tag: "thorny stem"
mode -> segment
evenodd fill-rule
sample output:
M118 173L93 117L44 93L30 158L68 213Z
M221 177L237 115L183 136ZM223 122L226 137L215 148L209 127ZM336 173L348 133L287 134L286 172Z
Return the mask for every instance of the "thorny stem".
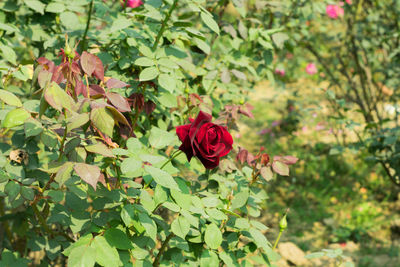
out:
M152 50L154 51L157 47L160 40L164 31L168 21L169 20L171 15L173 11L176 7L178 2L178 0L174 0L174 1L169 10L165 18L162 23L161 28L156 37L156 39L153 45Z
M161 169L162 169L170 162L182 153L181 149L180 151L179 149L178 151L174 153L172 157L167 160L160 168ZM144 189L148 188L152 182L153 180L153 178L151 178L151 179L144 187Z
M153 267L159 266L160 265L160 261L163 253L167 246L171 238L172 239L175 235L172 233L170 233L166 238L161 247L153 263Z
M90 25L92 10L93 10L94 0L91 0L91 2L89 6L89 10L88 17L86 25L86 28L84 34L82 38L82 47L81 45L82 51L86 51L87 41L86 39L87 35Z

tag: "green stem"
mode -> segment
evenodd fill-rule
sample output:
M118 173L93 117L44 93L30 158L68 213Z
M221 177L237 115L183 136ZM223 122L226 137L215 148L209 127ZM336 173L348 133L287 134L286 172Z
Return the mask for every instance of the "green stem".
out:
M89 6L89 10L88 17L84 34L82 40L82 44L81 46L82 50L81 52L85 51L86 49L87 44L87 40L86 39L87 35L90 25L92 10L93 10L94 0L92 0Z
M169 20L171 15L173 11L176 7L178 2L178 0L174 0L174 1L169 10L165 18L162 23L161 28L156 37L156 39L153 45L152 50L154 51L156 49L164 31L168 21Z
M64 145L66 140L68 129L67 130L67 125L65 125L65 128L63 137L61 141L60 148L60 153L58 159L58 161L61 161L64 150ZM66 112L64 113L65 115L65 119L67 119Z
M180 151L179 149L178 151L174 153L172 157L167 160L160 168L161 169L162 169L170 162L182 153L181 149ZM144 189L148 188L152 182L153 180L153 178L151 178L151 179L144 187Z
M276 248L279 241L283 232L283 230L280 230L279 234L274 244L273 249L275 249Z

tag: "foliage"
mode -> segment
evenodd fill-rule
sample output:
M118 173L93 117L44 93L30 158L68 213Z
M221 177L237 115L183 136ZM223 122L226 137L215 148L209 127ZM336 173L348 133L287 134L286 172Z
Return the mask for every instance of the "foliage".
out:
M2 240L4 264L26 264L27 253L45 250L45 256L39 263L43 265L94 266L190 265L215 266L220 264L248 266L255 262L269 266L280 257L263 234L269 228L256 220L267 197L263 185L273 178L273 172L283 175L289 175L289 166L297 161L296 157L272 155L260 152L251 159L236 161L234 153L221 160L219 168L207 172L199 161L193 160L189 163L183 155L172 151L181 145L174 130L202 111L219 118L215 121L233 132L241 115L252 117L251 106L245 104L245 94L258 80L273 77L271 64L274 45L280 45L279 29L272 29L264 22L264 14L270 13L270 6L263 1L245 4L241 1L172 1L150 0L133 10L116 2L95 0L51 1L28 0L10 1L0 3L1 54L0 69L2 75L0 88L2 137L0 163L1 219L6 238ZM229 9L237 13L238 17L225 13Z

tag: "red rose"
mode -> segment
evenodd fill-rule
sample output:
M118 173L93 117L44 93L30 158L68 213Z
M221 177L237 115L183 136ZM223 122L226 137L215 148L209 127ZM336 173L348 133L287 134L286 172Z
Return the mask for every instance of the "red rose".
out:
M233 142L232 137L225 127L212 123L211 124L212 116L204 112L200 111L196 119L190 119L191 124L184 125L176 127L176 132L182 143L179 149L185 153L189 161L190 161L193 156L197 157L208 170L218 166L220 157L227 155L231 151Z

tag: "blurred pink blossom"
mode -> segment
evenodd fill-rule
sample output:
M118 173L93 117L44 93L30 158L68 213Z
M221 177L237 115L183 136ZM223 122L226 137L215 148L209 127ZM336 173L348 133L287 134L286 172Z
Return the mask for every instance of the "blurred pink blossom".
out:
M311 75L313 75L317 73L317 68L315 64L314 63L311 63L307 64L306 68L306 72Z
M283 77L285 74L285 70L283 69L277 69L276 68L275 73Z
M352 4L352 0L345 0L347 4L351 5Z
M144 4L143 3L141 0L125 0L126 6L132 8L136 8Z
M264 135L271 132L271 129L267 128L265 129L260 130L257 134L260 135Z
M303 126L302 129L303 133L307 132L308 128L307 126Z
M235 137L238 138L242 137L241 136L240 133L236 133Z
M315 130L318 131L324 130L325 129L325 125L324 127L323 123L319 122L321 123L319 123L315 126Z
M335 19L339 17L344 15L344 9L338 5L327 5L326 8L326 14L331 18Z
M275 120L277 121L273 121L271 124L271 127L275 127L281 124L281 121L279 120Z
M312 115L313 118L316 118L317 117L317 113L315 111Z

